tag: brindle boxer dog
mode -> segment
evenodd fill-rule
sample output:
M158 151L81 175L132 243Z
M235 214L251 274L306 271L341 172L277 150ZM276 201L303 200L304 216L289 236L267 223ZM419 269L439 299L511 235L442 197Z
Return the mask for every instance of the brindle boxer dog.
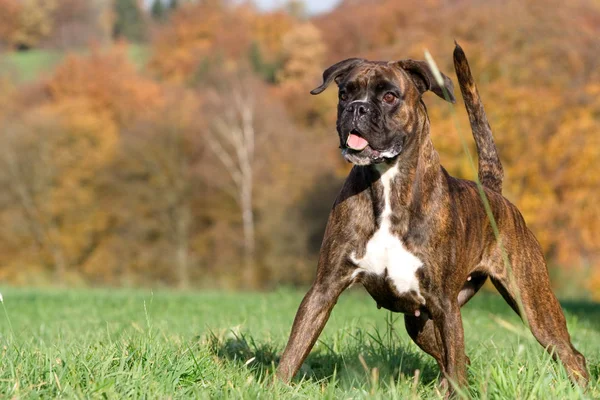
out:
M464 53L457 44L454 54L455 67L479 154L479 179L499 231L499 237L495 236L476 183L451 177L441 165L431 140L429 119L422 95L429 90L454 102L453 85L449 77L443 76L444 84L439 86L426 62L409 60L389 62L376 62L355 58L343 60L324 71L322 85L310 92L319 95L334 80L339 88L337 129L344 157L354 165L331 211L320 253L316 279L299 307L288 342L277 370L278 377L287 382L294 376L314 345L341 293L353 283L361 283L380 307L405 314L405 325L410 336L418 346L438 362L444 387L449 379L456 385L466 385L466 358L460 308L477 292L489 277L513 310L523 317L539 343L564 363L572 379L584 385L588 379L585 358L572 345L562 310L552 291L542 249L517 208L501 195L503 171L484 110Z

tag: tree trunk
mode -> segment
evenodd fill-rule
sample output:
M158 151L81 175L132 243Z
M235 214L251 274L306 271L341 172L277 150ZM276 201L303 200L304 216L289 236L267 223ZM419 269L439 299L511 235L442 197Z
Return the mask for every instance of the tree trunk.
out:
M189 250L189 217L190 213L188 208L185 206L181 206L181 209L176 213L178 214L176 224L176 256L177 268L178 286L183 289L189 287L189 256L188 258Z
M65 258L61 249L53 244L50 244L50 249L52 257L54 264L54 276L55 284L59 286L64 286L66 282L65 283L66 273L67 267Z
M184 289L189 287L189 272L188 253L187 244L179 243L177 247L177 265L178 287Z
M255 240L254 217L252 197L252 183L251 179L244 179L244 183L241 192L241 207L243 224L244 246L244 286L251 289L254 289L258 287L258 275L256 270L255 255Z
M175 153L174 159L179 161L176 171L175 187L174 188L177 197L174 203L175 211L175 228L176 254L178 274L178 285L180 289L188 288L190 280L189 271L189 252L190 230L192 215L188 199L189 189L190 185L186 173L189 167L189 160L185 156L180 139L175 139L173 149Z

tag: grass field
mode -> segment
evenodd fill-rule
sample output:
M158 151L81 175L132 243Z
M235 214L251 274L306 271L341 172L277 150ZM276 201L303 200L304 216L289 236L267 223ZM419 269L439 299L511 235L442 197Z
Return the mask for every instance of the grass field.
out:
M302 291L284 290L267 293L183 293L143 290L60 290L6 289L0 314L0 398L36 398L45 397L84 398L314 398L437 398L437 365L416 347L405 333L401 315L376 309L374 302L361 291L351 291L342 296L322 336L293 385L287 386L274 381L272 371L286 341L295 311L303 295ZM570 385L563 369L555 363L532 338L497 294L481 294L463 309L467 352L472 362L469 372L470 387L463 395L470 398L533 399L600 398L600 305L588 303L564 303L574 343L587 357L593 380L585 393Z

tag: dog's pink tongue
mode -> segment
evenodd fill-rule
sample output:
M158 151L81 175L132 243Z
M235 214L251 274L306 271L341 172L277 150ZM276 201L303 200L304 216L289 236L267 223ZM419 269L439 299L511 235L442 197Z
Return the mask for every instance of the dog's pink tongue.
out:
M369 143L363 138L359 136L354 134L350 134L348 137L346 144L348 147L354 150L362 150L367 147Z

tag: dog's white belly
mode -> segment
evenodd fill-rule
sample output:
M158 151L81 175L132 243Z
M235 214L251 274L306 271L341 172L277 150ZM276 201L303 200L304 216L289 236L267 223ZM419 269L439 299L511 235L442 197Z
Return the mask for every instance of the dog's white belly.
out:
M419 295L419 282L416 274L417 270L423 266L422 261L417 257L406 249L398 237L394 236L388 229L379 229L367 243L365 255L358 260L353 253L351 256L351 260L357 267L353 274L354 277L361 273L367 273L382 276L387 273L388 279L392 281L399 294L415 291Z
M350 260L358 267L353 273L353 278L362 273L375 274L383 277L387 273L387 278L392 281L399 295L415 290L417 297L421 297L419 290L419 282L416 274L417 270L423 266L423 262L405 248L400 238L392 234L391 223L392 210L391 205L391 197L392 185L394 178L398 172L397 166L389 167L382 165L380 170L384 193L384 207L381 216L379 228L367 243L365 254L359 260L353 252L350 256Z

